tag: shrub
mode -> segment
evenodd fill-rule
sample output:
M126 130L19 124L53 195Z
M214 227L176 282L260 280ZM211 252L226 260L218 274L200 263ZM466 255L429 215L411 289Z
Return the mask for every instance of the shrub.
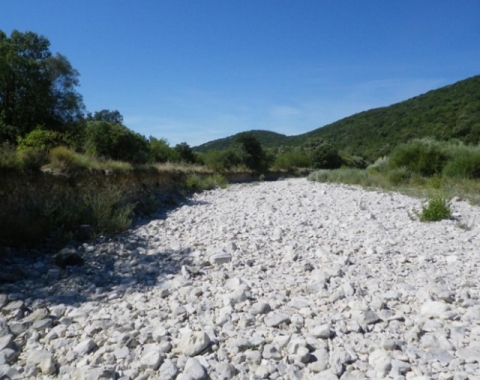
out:
M125 126L115 123L100 121L87 123L85 131L85 151L89 154L97 156L102 156L108 159L124 161L136 163L146 163L148 156L148 142L144 137L130 130Z
M18 170L21 165L14 146L8 143L2 143L0 146L0 171Z
M78 154L71 150L65 147L61 146L62 147L57 147L51 150L49 155L50 161L50 165L57 168L62 169L78 167L78 161L77 156Z
M418 140L413 140L408 143L397 146L393 151L389 160L390 168L393 169L404 167L413 172L425 176L431 176L441 173L449 158L444 144L428 139L416 139Z
M183 142L184 143L177 144L174 149L177 154L177 157L179 157L179 160L186 163L192 163L192 164L196 162L196 158L194 153L193 151L187 143Z
M456 152L448 163L443 170L443 174L447 177L469 179L480 179L480 148L476 147L459 147Z
M19 137L17 149L22 150L32 149L37 150L49 151L53 148L62 145L66 144L65 137L62 133L55 131L43 129L41 127L37 127L37 128L33 130L24 137Z
M19 159L20 165L21 170L25 170L36 171L41 169L44 165L48 163L48 155L46 151L34 149L28 149L22 150L17 153Z
M167 141L163 139L157 139L153 137L149 137L149 157L148 161L151 163L156 163L175 162L180 161L180 157L177 151L169 146Z
M297 168L308 168L312 167L312 162L311 155L304 151L292 151L294 150L282 153L278 156L276 158L273 165L275 168L289 170Z
M241 158L238 152L230 149L228 150L223 150L219 151L215 150L209 151L205 153L200 156L206 166L216 171L223 171L228 170L241 164L242 162Z
M423 207L420 216L419 214L420 221L425 222L429 222L438 221L450 218L451 214L451 210L447 204L446 199L438 195L433 197L429 201L428 205Z
M228 181L224 177L219 174L212 175L203 177L199 175L195 174L188 176L186 180L186 185L188 189L195 191L200 191L213 189L218 187L223 188L227 187Z
M399 167L401 168L396 168L392 169L386 173L386 175L390 183L395 186L398 185L407 183L411 177L411 172L405 167Z
M346 155L341 155L342 163L345 166L351 168L364 169L367 167L367 163L363 157L344 154Z
M337 169L341 167L343 163L343 161L337 150L331 144L327 143L323 143L316 148L312 153L312 159L313 167L319 169Z
M384 171L388 169L389 163L389 157L385 156L381 157L379 157L375 162L367 167L368 170L377 171Z
M131 225L131 216L134 206L123 201L121 191L112 187L108 187L93 193L86 194L83 200L87 210L87 216L88 224L92 225L97 233L117 233L125 230Z

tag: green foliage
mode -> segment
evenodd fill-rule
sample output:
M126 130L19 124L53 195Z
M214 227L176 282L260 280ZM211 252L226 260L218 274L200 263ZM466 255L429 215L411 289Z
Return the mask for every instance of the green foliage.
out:
M134 206L123 201L121 191L112 187L107 187L97 192L86 194L84 197L84 202L87 218L87 219L94 228L97 233L107 233L111 234L120 232L125 230L131 225L131 217Z
M315 148L312 153L312 159L313 167L319 169L336 169L342 167L343 161L337 149L332 145L327 143L323 143Z
M87 122L85 133L85 151L89 154L97 156L101 156L110 159L130 162L135 163L146 163L148 156L148 142L144 137L130 130L126 127L116 123L98 121L96 122Z
M21 150L32 149L45 151L49 151L53 148L62 145L66 143L64 134L55 131L42 129L41 127L37 127L37 128L28 133L24 138L18 137L18 149Z
M96 111L94 114L88 113L85 120L90 121L103 121L103 122L119 124L123 125L123 117L119 111L117 110L112 111L110 110L104 109L100 111Z
M268 168L270 163L267 155L263 149L259 141L251 134L247 133L243 133L238 135L235 140L239 150L242 161L249 169L260 172L265 172Z
M392 169L405 167L410 171L425 176L432 176L441 173L449 158L444 144L438 142L430 139L418 139L404 144L402 144L395 148L391 154L389 162Z
M30 148L19 151L18 152L12 144L4 143L0 145L0 172L14 172L37 171L48 162L48 156L46 152L41 150L37 150Z
M149 157L148 161L151 163L155 163L176 162L180 161L180 157L177 151L169 146L167 141L164 139L157 139L151 136L150 135L149 142Z
M478 146L474 147L458 146L453 154L451 159L444 168L443 175L447 177L465 179L480 179L480 147Z
M288 137L284 135L275 132L260 130L252 130L250 131L244 132L225 138L214 140L198 146L194 148L195 151L200 152L207 152L213 150L219 151L233 149L237 144L237 138L242 134L246 133L252 136L259 141L263 148L269 148L278 147L282 145L287 141Z
M347 154L340 154L342 162L342 165L350 168L365 169L368 165L366 161L363 157Z
M212 150L205 153L201 154L200 158L207 167L213 170L222 172L223 171L229 170L240 165L242 162L239 152L232 149L219 151L215 150Z
M480 140L480 75L479 75L387 107L374 109L356 114L310 132L296 136L275 135L266 131L250 131L265 147L276 148L281 146L300 147L308 141L314 139L319 139L332 144L341 152L343 157L347 155L354 155L364 157L368 163L374 162L377 158L389 155L396 146L416 138L433 137L439 141L447 141L455 137L466 144L478 144ZM227 138L210 142L202 145L196 149L204 151L211 149L225 149L233 145L236 135ZM271 139L263 138L267 136L273 137Z
M312 158L310 154L302 150L289 150L278 155L275 159L273 166L275 168L281 169L288 170L299 168L308 168L312 167Z
M357 169L353 168L341 168L343 169L329 170L319 170L314 172L309 175L308 179L312 181L320 182L335 183L354 184L358 184L367 187L378 186L378 177L366 170Z
M27 149L16 152L20 165L19 167L21 171L37 171L41 169L41 168L48 163L48 155L46 151L33 149Z
M177 153L179 157L181 162L188 163L194 163L196 162L196 158L194 152L186 142L182 142L182 143L176 145L174 149Z
M421 222L430 222L439 221L445 219L449 219L451 216L451 211L446 201L446 199L438 195L433 197L429 200L428 205L423 207L419 217Z
M74 88L78 85L78 73L64 56L58 54L54 56L49 49L50 42L44 37L31 32L22 33L14 29L9 38L4 32L0 30L0 123L2 131L1 137L12 142L11 134L12 128L16 136L23 136L30 132L36 125L42 124L53 130L65 131L73 124L79 121L82 116L83 105L81 97ZM6 131L6 125L11 131Z
M411 177L411 173L408 168L404 167L398 167L400 168L396 168L392 169L386 173L386 175L390 183L395 186L403 184L408 183Z
M201 191L213 189L218 187L222 188L226 188L228 182L224 177L219 174L210 175L206 176L201 176L197 174L193 174L188 176L186 180L186 184L187 188L193 191Z

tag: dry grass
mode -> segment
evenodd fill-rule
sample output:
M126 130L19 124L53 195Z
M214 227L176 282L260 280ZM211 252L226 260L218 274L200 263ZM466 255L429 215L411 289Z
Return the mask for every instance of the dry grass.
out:
M435 195L450 199L456 196L469 202L474 205L480 205L480 181L468 179L455 179L436 176L427 178L416 174L407 174L393 171L381 172L374 170L350 169L339 169L337 170L320 170L310 174L309 179L313 181L332 183L339 183L351 185L359 185L366 189L378 190L395 191L410 196L418 198L430 198Z

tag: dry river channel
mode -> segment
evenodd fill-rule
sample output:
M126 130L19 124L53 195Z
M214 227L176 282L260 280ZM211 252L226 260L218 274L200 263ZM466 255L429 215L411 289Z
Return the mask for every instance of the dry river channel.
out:
M140 222L123 234L63 249L63 254L80 256L85 264L57 268L51 255L7 261L1 271L23 271L23 278L0 285L0 379L160 379L164 380L221 379L443 379L480 379L480 210L459 199L452 199L453 219L427 224L416 220L413 210L420 210L423 201L394 193L311 182L304 178L236 185L195 195L168 212Z

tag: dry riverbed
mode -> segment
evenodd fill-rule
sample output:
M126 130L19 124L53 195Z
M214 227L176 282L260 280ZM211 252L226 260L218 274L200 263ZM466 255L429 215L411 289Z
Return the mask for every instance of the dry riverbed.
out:
M342 379L480 379L480 266L479 209L457 199L451 203L455 219L425 224L411 218L413 209L420 210L422 201L394 193L368 192L357 188L292 179L283 181L238 185L198 194L167 214L143 222L122 235L64 250L83 257L85 265L57 268L51 258L23 259L29 263L26 279L8 284L0 284L0 378L23 379ZM1 270L13 270L15 263Z

